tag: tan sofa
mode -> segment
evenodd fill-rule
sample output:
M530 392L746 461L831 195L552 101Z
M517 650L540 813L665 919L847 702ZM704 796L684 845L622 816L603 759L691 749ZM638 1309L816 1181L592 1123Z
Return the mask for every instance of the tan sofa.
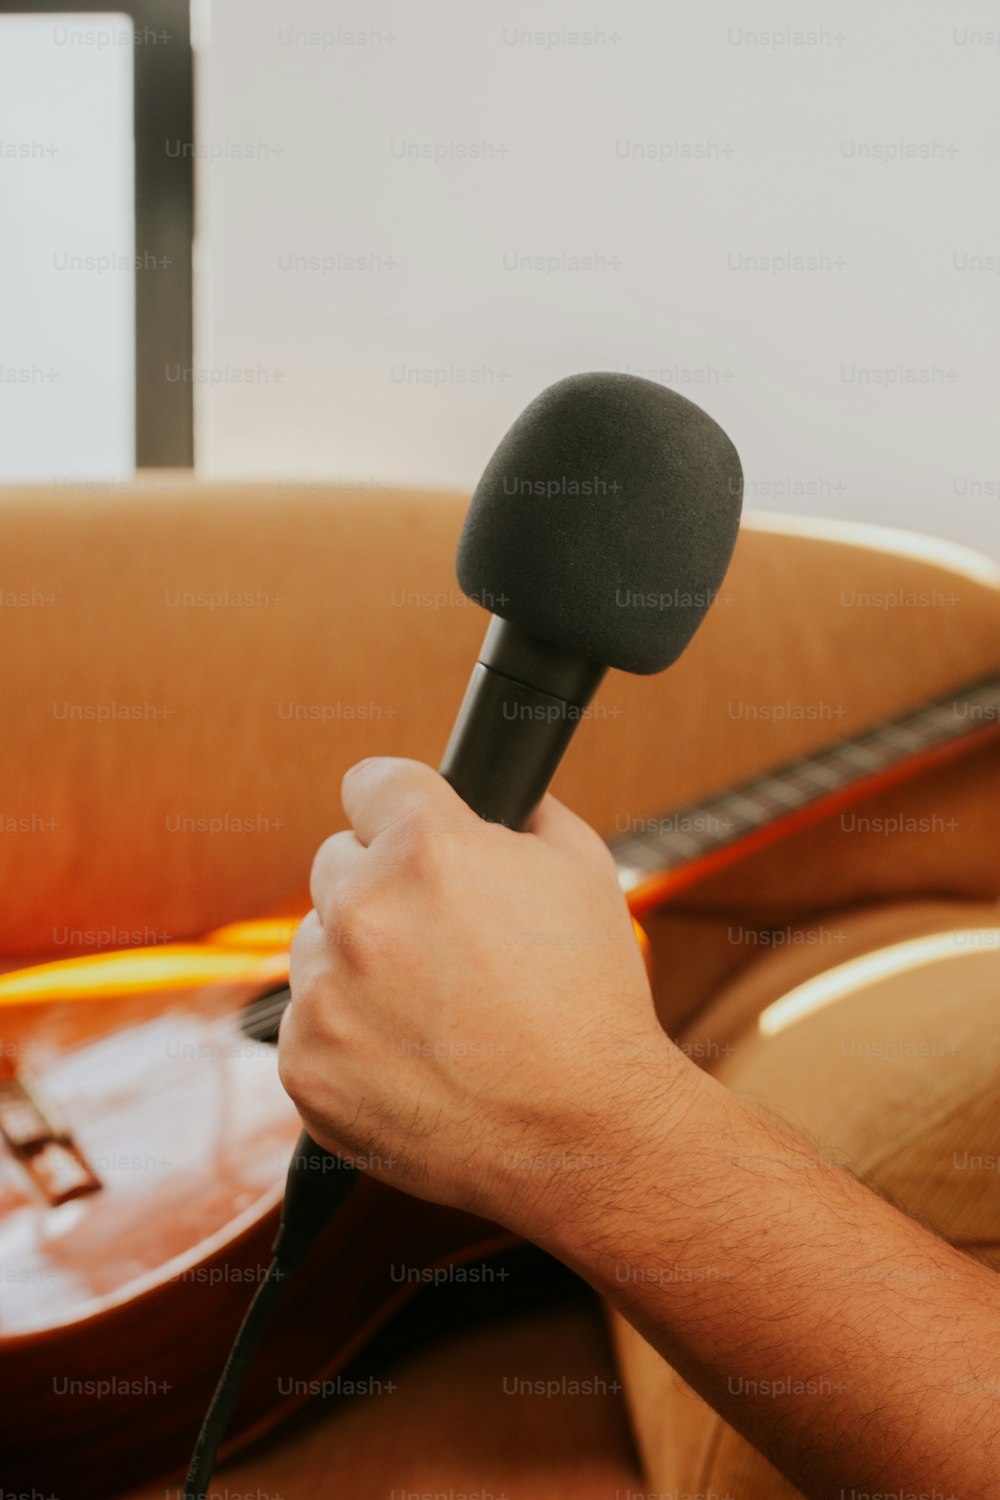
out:
M0 959L6 967L52 952L54 930L190 935L267 907L302 886L315 846L340 823L340 774L365 753L439 757L486 621L458 595L451 566L465 502L460 496L315 485L201 484L184 475L148 474L130 485L8 489L0 494L0 701L6 726L1 752ZM1000 1265L997 1183L940 1168L951 1151L996 1139L997 982L945 994L932 977L891 989L876 1016L858 1000L858 1028L905 1025L914 1036L934 1034L944 1012L983 1043L895 1072L891 1112L882 1103L883 1072L833 1065L819 1015L771 1041L757 1034L754 1017L779 995L830 965L921 933L997 926L999 770L995 745L881 795L869 812L933 820L930 831L849 833L834 818L689 889L651 920L659 1013L670 1034L704 1042L706 1064L846 1153L861 1173L940 1229ZM607 834L625 817L656 816L997 668L1000 616L996 568L971 554L856 528L762 518L747 520L722 597L681 663L656 679L610 676L558 779L556 792ZM409 1357L410 1378L389 1414L372 1401L299 1422L226 1470L228 1492L365 1497L410 1491L477 1492L528 1500L695 1491L755 1500L794 1493L683 1385L635 1333L584 1300L505 1325L470 1329ZM623 1387L601 1402L503 1399L504 1374L542 1378L579 1369ZM742 705L827 705L827 714L746 717L733 710ZM185 819L248 820L255 831L200 833ZM780 949L752 939L778 929L789 936Z

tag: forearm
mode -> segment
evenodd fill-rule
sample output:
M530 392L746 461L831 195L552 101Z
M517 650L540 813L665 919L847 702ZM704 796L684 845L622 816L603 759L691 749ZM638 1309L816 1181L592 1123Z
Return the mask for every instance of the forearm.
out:
M849 1497L853 1490L953 1494L959 1500L1000 1496L1000 1281L922 1228L676 1054L636 1082L642 1099L620 1100L603 1170L553 1175L550 1191L539 1201L538 1237L606 1296L704 1397L809 1496Z
M569 1262L611 1299L699 1391L808 1495L854 1500L852 1490L953 1494L959 1500L1000 1500L1000 1295L996 1278L913 1223L695 1068L661 1032L613 861L597 835L549 798L540 806L527 836L477 819L439 775L415 763L374 760L354 768L344 780L344 805L353 828L327 839L312 864L313 909L297 931L290 964L293 1001L282 1021L280 1073L314 1138L339 1155L367 1155L391 1185L507 1224Z

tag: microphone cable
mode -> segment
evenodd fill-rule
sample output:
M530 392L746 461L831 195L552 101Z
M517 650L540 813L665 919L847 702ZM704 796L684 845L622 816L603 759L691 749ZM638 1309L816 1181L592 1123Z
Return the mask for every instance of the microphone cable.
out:
M194 1448L185 1483L184 1500L206 1500L218 1453L247 1373L286 1281L305 1257L324 1226L349 1195L359 1176L357 1169L321 1147L304 1131L300 1136L289 1167L280 1227L272 1249L272 1261L245 1315L220 1376Z

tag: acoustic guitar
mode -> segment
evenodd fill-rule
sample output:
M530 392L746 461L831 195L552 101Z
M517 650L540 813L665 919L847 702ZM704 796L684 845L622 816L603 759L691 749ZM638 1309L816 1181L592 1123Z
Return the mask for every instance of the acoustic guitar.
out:
M261 918L220 927L196 943L131 949L42 964L0 975L0 1473L4 1491L94 1500L182 1470L212 1388L253 1289L267 1268L288 1158L301 1126L279 1083L272 1044L289 995L287 949L308 900ZM225 1453L245 1444L320 1389L351 1393L340 1373L401 1305L440 1271L486 1281L491 1257L517 1244L508 1232L463 1213L418 1202L365 1176L290 1284L248 1380ZM979 747L1000 722L1000 676L992 676L695 804L645 822L610 841L634 919L720 867L911 776Z

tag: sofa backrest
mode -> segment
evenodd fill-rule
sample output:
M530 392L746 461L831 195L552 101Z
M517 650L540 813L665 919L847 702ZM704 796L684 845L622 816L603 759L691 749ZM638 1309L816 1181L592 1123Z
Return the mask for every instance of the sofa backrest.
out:
M153 472L126 486L22 487L0 491L0 711L5 726L0 751L0 953L46 953L57 930L180 937L267 907L304 885L315 846L342 823L338 785L344 769L365 754L403 754L437 762L482 635L486 616L457 593L452 558L466 503L463 496L329 485L218 484ZM922 547L853 527L764 519L747 521L722 595L683 660L655 679L610 675L558 778L556 791L603 832L655 815L909 706L997 666L1000 608L993 565L957 549ZM982 886L986 875L958 854L951 884Z

